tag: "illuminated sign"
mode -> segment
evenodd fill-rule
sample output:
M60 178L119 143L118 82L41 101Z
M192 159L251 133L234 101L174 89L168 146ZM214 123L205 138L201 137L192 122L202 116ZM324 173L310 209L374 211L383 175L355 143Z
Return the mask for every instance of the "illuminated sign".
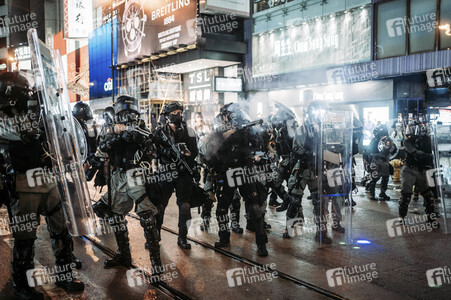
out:
M250 16L250 2L252 1L246 0L206 0L200 2L201 12L204 13L223 13L228 14L233 13L237 15L237 16L248 17Z
M237 78L219 77L215 77L215 92L242 92L243 88L243 83L241 78Z
M88 38L89 33L92 31L92 0L64 0L64 38Z
M301 24L254 35L252 39L252 45L253 76L261 76L288 73L316 67L324 67L368 61L370 60L371 34L371 11L370 7L366 7L344 14L324 17L308 21Z
M112 79L110 78L108 78L106 82L104 84L104 91L112 91L113 87L112 86Z
M22 60L26 60L31 58L31 55L29 46L24 46L22 47L21 47L14 49L14 56L15 60L21 61Z
M179 43L189 45L195 43L197 38L196 31L197 1L191 0L154 0L150 1L138 0L128 0L119 6L118 16L120 25L118 31L120 38L118 45L118 65L132 61L141 56L149 56L153 53L163 50L167 51L171 47L178 47Z

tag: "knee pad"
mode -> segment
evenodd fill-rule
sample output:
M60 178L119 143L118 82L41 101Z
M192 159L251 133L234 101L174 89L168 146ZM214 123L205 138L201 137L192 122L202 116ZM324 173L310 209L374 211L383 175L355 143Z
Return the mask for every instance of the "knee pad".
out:
M154 215L150 212L144 212L137 215L140 217L140 225L144 228L151 228L156 226L156 219Z

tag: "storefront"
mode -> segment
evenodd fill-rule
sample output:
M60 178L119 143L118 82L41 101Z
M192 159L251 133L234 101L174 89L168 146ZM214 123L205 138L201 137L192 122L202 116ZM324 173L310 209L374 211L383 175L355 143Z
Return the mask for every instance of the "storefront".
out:
M204 1L203 6L198 8L198 2L193 0L179 1L160 1L140 2L138 6L139 22L129 22L130 8L126 2L117 8L118 19L117 62L114 67L118 75L114 83L118 94L128 93L139 100L143 117L149 125L155 126L162 105L175 100L184 102L187 110L186 117L189 121L195 112L203 112L210 118L224 102L237 101L237 95L242 89L235 88L231 91L215 90L215 77L237 77L235 70L235 75L226 75L231 72L228 68L242 64L244 60L243 56L247 53L247 46L244 40L244 17L249 16L249 5L230 7L221 4L222 1ZM208 15L212 12L224 14L219 16Z

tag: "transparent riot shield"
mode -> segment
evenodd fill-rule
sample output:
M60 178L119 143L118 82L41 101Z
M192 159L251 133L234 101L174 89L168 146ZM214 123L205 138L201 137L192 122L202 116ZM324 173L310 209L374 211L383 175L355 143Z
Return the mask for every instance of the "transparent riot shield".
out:
M426 173L428 186L432 188L436 193L435 212L439 214L439 218L437 219L443 229L443 232L447 234L451 233L451 154L451 125L443 125L433 124L431 127L431 135L434 164L434 169L428 170Z
M353 115L352 111L324 111L321 115L321 121L319 125L319 130L317 147L316 168L318 191L317 199L311 199L314 201L315 222L318 230L320 246L331 243L330 238L334 243L347 244L352 244L352 201L351 197L352 183L352 145L353 123Z
M79 143L71 111L65 76L59 51L49 49L43 42L39 40L35 29L29 29L28 38L32 60L32 65L36 81L36 87L39 97L40 104L43 108L43 117L48 144L53 164L53 172L57 179L69 231L74 236L86 235L95 233L95 219L83 167L83 159L80 152Z

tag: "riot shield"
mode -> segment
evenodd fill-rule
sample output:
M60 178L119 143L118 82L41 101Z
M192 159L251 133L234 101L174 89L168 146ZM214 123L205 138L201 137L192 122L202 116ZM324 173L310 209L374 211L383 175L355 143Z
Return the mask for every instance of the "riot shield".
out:
M43 116L46 134L54 169L59 174L54 174L58 179L61 198L68 228L73 236L95 234L95 219L83 167L83 160L80 153L79 140L76 135L76 130L73 120L62 62L59 51L49 49L43 42L39 40L35 29L29 29L28 34L28 40L30 48L33 68L36 81L36 87L39 97L40 104L43 108Z
M431 135L434 163L434 169L426 171L426 176L428 186L432 188L436 193L437 200L435 204L436 206L435 211L443 218L438 218L440 225L443 229L444 233L449 234L451 231L451 156L451 125L443 125L433 124L431 130Z
M318 198L315 200L319 202L315 208L315 221L320 237L320 247L326 243L327 237L333 240L333 243L348 244L352 244L352 201L351 197L352 187L352 146L353 124L353 111L325 111L321 113L321 120L319 125L318 144L318 148L316 160L318 192Z

